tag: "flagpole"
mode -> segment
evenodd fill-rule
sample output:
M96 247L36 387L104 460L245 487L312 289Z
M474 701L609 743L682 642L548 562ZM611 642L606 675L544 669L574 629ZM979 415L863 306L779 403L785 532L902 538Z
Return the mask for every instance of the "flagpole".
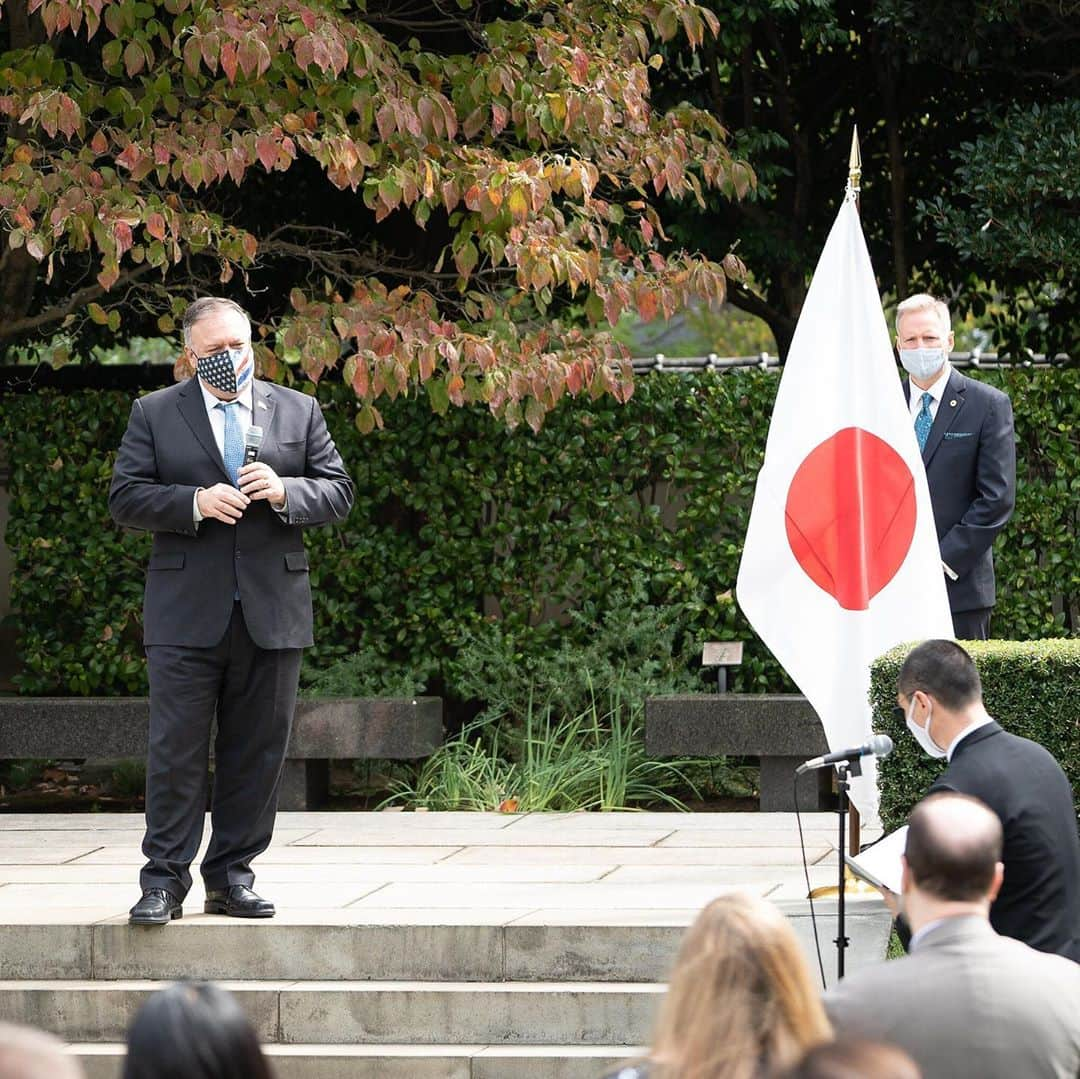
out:
M860 211L860 189L862 168L857 123L853 128L852 140L849 157L849 165L848 186L853 193L856 212ZM857 807L852 803L849 814L849 852L852 856L859 855L861 847L860 816Z

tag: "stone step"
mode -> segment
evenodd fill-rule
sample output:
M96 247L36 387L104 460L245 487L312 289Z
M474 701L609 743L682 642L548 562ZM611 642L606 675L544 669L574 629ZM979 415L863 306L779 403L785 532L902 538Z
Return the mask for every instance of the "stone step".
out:
M522 917L507 911L508 924L463 917L453 921L437 910L409 922L402 911L388 911L382 921L365 912L319 912L307 922L280 918L255 922L195 915L161 928L130 927L123 918L96 923L0 924L0 979L171 980L186 978L209 980L339 980L496 982L543 981L655 982L665 978L682 936L696 911L610 911L547 911ZM850 971L882 958L890 929L890 917L881 902L850 901L845 925L852 945L846 958ZM774 904L788 916L809 960L817 966L807 902L779 900ZM833 940L836 934L835 899L816 903L820 944L829 980L835 967Z
M557 1045L492 1046L488 1045L270 1045L263 1046L278 1079L593 1079L615 1068L618 1062L644 1054L644 1047ZM83 1064L87 1079L121 1079L125 1049L121 1043L81 1043L70 1047Z
M533 1045L635 1045L647 1042L664 985L659 983L517 982L256 982L221 983L236 995L262 1042L297 1044L336 1043L442 1043L451 1031L454 1038L466 1044ZM163 983L147 981L0 981L0 1020L33 1026L53 1032L68 1042L122 1041L137 1009Z

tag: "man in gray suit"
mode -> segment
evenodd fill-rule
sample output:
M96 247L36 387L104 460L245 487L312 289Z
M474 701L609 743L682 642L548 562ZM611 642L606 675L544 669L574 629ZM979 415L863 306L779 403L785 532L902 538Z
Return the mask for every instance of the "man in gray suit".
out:
M988 923L989 906L1002 883L1002 827L996 815L979 800L959 793L938 793L923 800L910 815L902 880L902 903L913 931L911 955L852 973L826 995L825 1005L839 1037L873 1039L897 1044L914 1058L926 1079L978 1076L982 1079L1075 1079L1080 1072L1080 966L1061 956L1039 952L1018 941L997 935Z
M343 519L351 508L354 490L314 397L255 379L250 324L246 313L231 300L209 297L191 303L183 319L185 350L198 371L193 378L136 400L117 456L108 502L116 524L154 533L144 596L144 637L150 687L150 721L142 897L130 912L132 924L162 925L179 916L191 883L190 866L202 837L211 723L217 717L211 841L201 866L208 912L255 919L274 916L274 905L254 893L251 861L269 845L295 704L302 648L312 644L312 606L302 528ZM244 465L246 428L261 427L263 438L257 460Z

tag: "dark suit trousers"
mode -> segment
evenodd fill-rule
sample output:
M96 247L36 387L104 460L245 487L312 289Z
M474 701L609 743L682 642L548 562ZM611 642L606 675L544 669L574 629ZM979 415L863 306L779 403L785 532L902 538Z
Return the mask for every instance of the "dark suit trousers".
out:
M148 860L139 877L142 888L163 888L182 900L191 886L190 865L198 850L204 827L211 725L216 714L215 776L211 806L212 837L200 869L208 890L254 882L250 862L270 845L276 812L278 790L292 725L302 649L263 650L249 637L240 602L236 602L228 629L219 644L211 648L159 645L146 647L150 686L150 725L146 793L147 826L142 849Z
M989 627L992 608L987 607L976 609L952 612L954 635L957 640L989 640Z

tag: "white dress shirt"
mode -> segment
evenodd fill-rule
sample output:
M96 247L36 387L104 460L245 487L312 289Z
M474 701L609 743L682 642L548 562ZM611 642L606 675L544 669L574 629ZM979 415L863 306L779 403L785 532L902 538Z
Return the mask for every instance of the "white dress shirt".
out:
M983 726L993 722L993 718L988 715L975 721L963 729L952 741L947 749L947 761L951 762L954 753L959 743L971 733Z
M217 407L218 405L236 403L241 406L237 418L242 430L251 425L253 412L253 404L252 383L250 379L238 396L229 402L223 401L212 394L200 378L199 383L214 439L220 454L224 457L225 410Z
M212 433L219 451L224 461L225 410L216 406L220 404L236 403L241 407L237 418L242 430L251 425L253 414L253 397L251 380L233 401L225 402L213 395L199 378L198 383L203 397ZM193 520L197 526L203 519L198 504L198 493L205 488L196 489L193 499ZM288 518L287 496L281 507L271 506L284 521Z

